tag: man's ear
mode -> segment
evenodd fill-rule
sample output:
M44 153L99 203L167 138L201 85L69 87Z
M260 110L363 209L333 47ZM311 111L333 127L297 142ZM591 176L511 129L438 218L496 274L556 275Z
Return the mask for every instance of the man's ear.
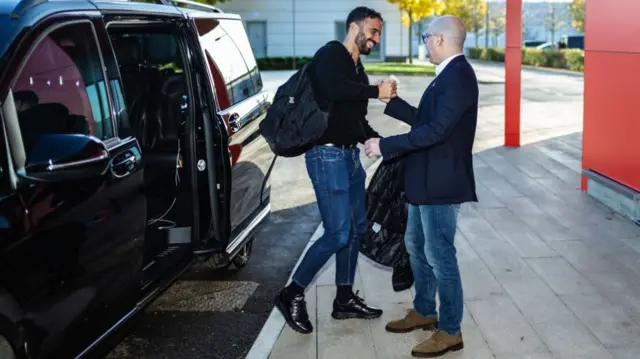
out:
M441 35L435 35L437 36L436 41L436 45L440 45L439 46L443 45L444 41L444 37Z
M359 31L359 26L356 22L352 22L349 26L349 32L358 33Z

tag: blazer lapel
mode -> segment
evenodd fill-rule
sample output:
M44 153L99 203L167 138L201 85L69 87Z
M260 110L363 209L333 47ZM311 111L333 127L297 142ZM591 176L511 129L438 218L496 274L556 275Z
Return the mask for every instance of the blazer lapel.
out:
M435 87L437 80L437 78L435 78L429 85L423 94L423 95L420 101L418 108L421 108L424 101L431 90Z
M430 84L427 88L425 92L425 95L431 91L435 86L438 80L437 77L430 83Z

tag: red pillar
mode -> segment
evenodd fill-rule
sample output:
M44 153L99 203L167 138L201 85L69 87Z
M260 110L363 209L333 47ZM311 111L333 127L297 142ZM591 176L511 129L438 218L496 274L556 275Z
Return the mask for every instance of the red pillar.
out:
M521 91L521 72L522 50L522 0L506 0L506 41L505 64L505 146L512 147L520 147L520 113Z

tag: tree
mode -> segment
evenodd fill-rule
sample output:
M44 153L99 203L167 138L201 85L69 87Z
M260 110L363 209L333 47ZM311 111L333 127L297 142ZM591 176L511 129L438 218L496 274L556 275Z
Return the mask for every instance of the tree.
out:
M577 31L584 33L585 29L585 8L586 0L572 0L572 2L570 5L570 9L572 20L571 26Z
M475 46L478 47L479 35L485 26L485 18L487 11L487 5L485 0L445 0L444 4L445 6L445 11L447 15L453 15L459 17L466 26L468 32L475 34Z
M490 32L494 37L494 46L497 46L498 42L498 37L505 32L506 26L506 8L501 8L499 9L493 9L489 19L490 25Z
M537 31L535 31L529 26L528 26L531 22L532 18L535 16L527 12L523 12L522 15L522 39L523 41L530 40L534 39L536 35Z
M387 0L389 3L398 5L399 10L403 13L402 22L408 27L409 37L409 62L412 63L413 55L413 33L414 23L427 17L440 14L444 8L443 2L439 0Z
M551 43L555 43L555 36L556 32L566 26L566 14L561 7L565 4L560 4L552 0L548 0L548 9L547 14L545 18L545 29L550 32L551 36Z

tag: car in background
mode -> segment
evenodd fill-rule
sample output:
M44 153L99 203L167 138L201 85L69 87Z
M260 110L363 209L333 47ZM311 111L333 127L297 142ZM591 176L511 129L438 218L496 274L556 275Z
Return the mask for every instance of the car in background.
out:
M558 49L558 46L555 44L550 42L546 42L535 47L536 49L541 50L553 50Z
M205 261L215 268L247 265L257 229L270 212L270 175L275 158L258 130L270 104L240 16L180 0L158 4L123 1L85 1L7 0L0 3L0 131L0 359L52 359L89 357L194 263Z
M540 45L546 43L543 41L531 40L527 40L525 41L524 42L524 47L530 47L528 48L534 47L534 48Z

